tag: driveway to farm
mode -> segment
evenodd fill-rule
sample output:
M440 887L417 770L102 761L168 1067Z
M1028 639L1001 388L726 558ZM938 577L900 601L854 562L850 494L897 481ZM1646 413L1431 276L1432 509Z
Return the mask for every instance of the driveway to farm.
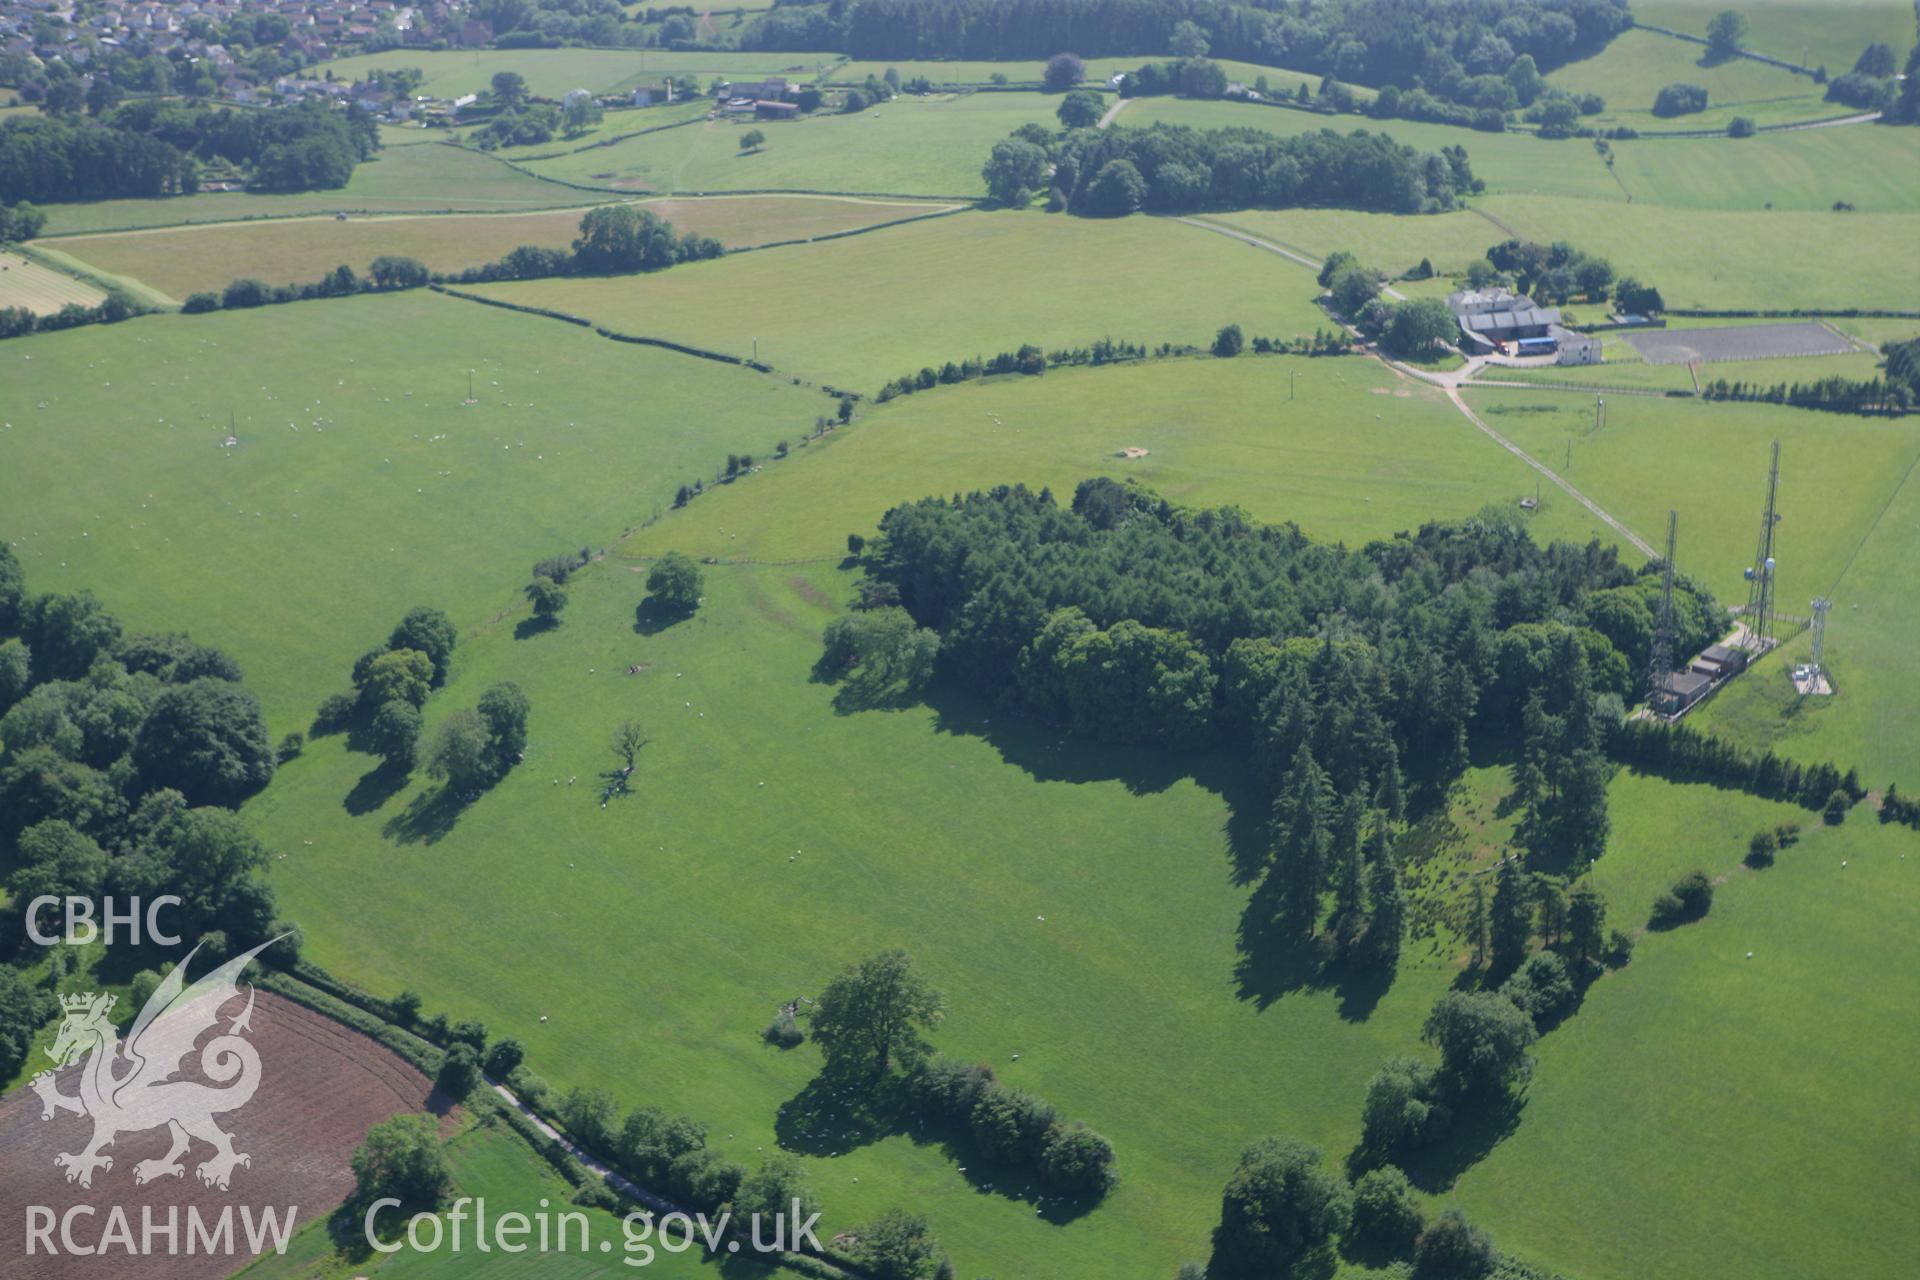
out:
M1443 389L1451 402L1474 426L1573 498L1639 551L1651 558L1658 556L1653 546L1558 474L1497 431L1476 415L1460 396L1458 388L1486 363L1481 357L1470 358L1460 369L1447 372L1427 372L1391 359L1369 344L1369 352L1395 371ZM1318 272L1322 263L1303 253L1235 229L1195 218L1179 217L1172 220L1230 237ZM1404 301L1406 297L1389 287L1381 291L1394 299Z
M1107 109L1097 123L1096 127L1104 129L1115 119L1131 100L1127 98L1117 98L1113 105Z

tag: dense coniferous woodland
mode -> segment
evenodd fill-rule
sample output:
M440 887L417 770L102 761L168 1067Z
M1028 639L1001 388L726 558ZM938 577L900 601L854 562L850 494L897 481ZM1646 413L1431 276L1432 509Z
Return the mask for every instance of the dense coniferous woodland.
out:
M1338 791L1376 791L1404 769L1412 780L1444 783L1463 763L1469 733L1521 731L1532 695L1564 696L1552 686L1580 667L1595 696L1637 697L1659 577L1624 565L1610 546L1534 543L1518 520L1494 511L1458 524L1436 524L1355 550L1314 541L1295 526L1257 524L1235 509L1183 511L1140 487L1102 479L1083 482L1068 509L1021 486L915 503L889 511L866 555L870 599L899 605L942 636L940 668L964 684L1105 738L1183 746L1226 740L1252 745L1277 778L1305 743ZM1676 612L1681 649L1711 642L1719 612L1708 592L1683 580Z

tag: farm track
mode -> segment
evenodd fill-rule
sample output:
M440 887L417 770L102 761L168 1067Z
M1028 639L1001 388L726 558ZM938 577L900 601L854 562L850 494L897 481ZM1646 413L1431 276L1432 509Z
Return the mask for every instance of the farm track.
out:
M1389 367L1402 374L1441 388L1455 407L1478 429L1565 492L1650 559L1658 557L1651 544L1557 473L1486 423L1460 397L1458 387L1476 368L1471 364L1462 370L1446 374L1431 374L1392 360L1374 350L1374 355ZM1235 229L1193 218L1179 217L1176 221L1233 238L1317 271L1322 263L1301 252ZM1382 292L1398 300L1405 300L1403 295L1389 287Z

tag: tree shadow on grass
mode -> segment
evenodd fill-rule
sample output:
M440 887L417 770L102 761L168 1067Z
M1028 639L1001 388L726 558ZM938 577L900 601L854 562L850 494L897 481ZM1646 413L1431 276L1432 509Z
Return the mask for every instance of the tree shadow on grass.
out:
M1158 794L1187 779L1223 799L1228 813L1220 829L1231 883L1238 887L1254 886L1237 933L1239 997L1263 1009L1288 993L1330 989L1338 994L1343 1018L1364 1022L1392 984L1393 972L1344 963L1320 941L1302 944L1288 938L1274 923L1278 903L1264 886L1270 860L1267 838L1268 803L1252 766L1243 754L1226 751L1188 752L1090 741L1022 712L990 704L946 682L937 682L922 698L934 711L936 732L980 738L1036 781L1077 783L1119 781L1133 795Z
M407 784L411 775L407 769L395 767L383 761L362 775L342 802L348 814L358 817L380 809Z
M1490 1154L1494 1148L1516 1130L1527 1102L1524 1091L1512 1097L1471 1097L1454 1102L1450 1120L1443 1132L1412 1150L1401 1152L1396 1161L1417 1189L1430 1194L1444 1194L1451 1190L1459 1177Z
M694 611L666 606L654 597L648 596L642 600L635 610L635 621L633 629L637 634L650 637L661 633L669 628L694 616Z
M531 616L516 623L512 636L517 640L526 640L558 628L560 624L557 617L547 617Z
M436 844L450 832L460 816L478 795L455 795L450 787L444 786L419 794L398 814L388 820L382 827L383 836L402 844Z
M817 1157L834 1157L894 1137L905 1137L918 1146L936 1146L977 1192L1029 1204L1040 1219L1059 1226L1073 1221L1100 1205L1100 1198L1047 1192L1036 1169L983 1158L965 1125L932 1121L914 1113L901 1078L840 1080L823 1072L779 1108L775 1124L776 1139L782 1150Z

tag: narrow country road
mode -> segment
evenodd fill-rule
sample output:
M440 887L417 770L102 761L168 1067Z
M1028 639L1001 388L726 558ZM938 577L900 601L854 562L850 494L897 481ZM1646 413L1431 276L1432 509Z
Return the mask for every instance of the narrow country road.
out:
M542 1119L528 1107L507 1087L496 1082L490 1082L495 1093L528 1120L549 1140L557 1144L590 1172L599 1176L621 1193L659 1213L683 1212L678 1206L634 1184L609 1168Z
M1478 429L1573 498L1648 558L1658 558L1653 546L1554 471L1494 429L1472 411L1459 394L1459 387L1486 363L1480 358L1470 358L1461 369L1445 373L1429 373L1390 359L1369 345L1370 353L1397 372L1442 389L1459 412ZM1323 263L1305 254L1233 228L1190 217L1176 217L1171 220L1229 237L1278 255L1317 272ZM1399 301L1405 296L1386 287L1381 292ZM1534 384L1522 384L1532 389Z
M1109 126L1132 99L1126 98L1117 98L1115 102L1105 111L1097 123L1097 128L1103 129Z

